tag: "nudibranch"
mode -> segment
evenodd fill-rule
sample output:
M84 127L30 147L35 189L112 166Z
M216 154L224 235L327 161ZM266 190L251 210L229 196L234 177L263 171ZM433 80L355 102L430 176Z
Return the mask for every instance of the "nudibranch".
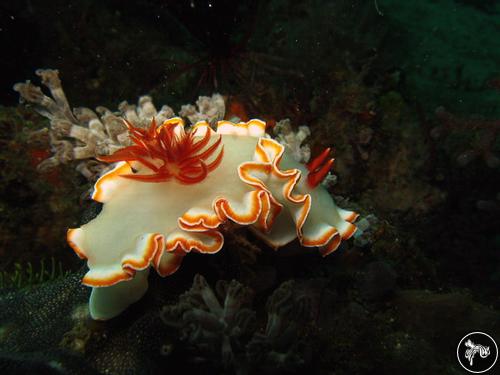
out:
M102 210L96 218L79 228L68 230L67 240L78 256L87 260L89 270L83 278L82 283L93 288L89 302L91 317L103 320L116 316L144 295L148 285L148 273L151 266L162 276L170 275L178 269L185 255L192 251L209 254L219 252L224 240L218 226L228 220L251 227L257 235L274 248L282 246L297 238L304 247L318 247L323 257L336 250L342 240L351 237L357 228L353 223L358 214L337 207L328 192L320 183L332 166L328 149L305 166L295 161L285 147L265 134L265 123L255 119L244 123L218 122L216 132L205 122L199 122L186 130L182 118L171 118L158 127L153 119L149 129L137 128L126 122L133 144L101 159L107 162L117 162L115 168L99 178L95 185L92 198L103 204Z

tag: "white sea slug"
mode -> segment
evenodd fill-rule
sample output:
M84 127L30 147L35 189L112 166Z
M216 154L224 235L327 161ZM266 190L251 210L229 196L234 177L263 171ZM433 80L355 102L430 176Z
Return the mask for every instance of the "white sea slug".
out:
M306 166L294 161L284 146L265 135L265 122L258 120L235 124L225 121L218 122L216 132L212 130L207 122L199 122L186 131L182 118L171 118L158 127L153 119L149 129L137 128L126 122L133 144L99 160L118 163L115 168L96 181L92 199L103 203L102 211L95 219L77 229L69 229L67 238L70 245L80 257L87 260L89 270L83 279L83 284L93 287L90 299L90 313L94 319L111 319L145 294L148 285L147 276L151 265L162 276L170 275L178 269L184 256L191 251L212 254L222 249L224 239L217 227L228 220L243 225L248 225L264 240L275 248L285 245L297 237L302 245L308 247L319 247L321 254L326 255L337 249L341 240L350 238L357 228L351 223L359 216L353 212L338 208L327 191L320 183L332 166L333 159L328 159L328 149Z

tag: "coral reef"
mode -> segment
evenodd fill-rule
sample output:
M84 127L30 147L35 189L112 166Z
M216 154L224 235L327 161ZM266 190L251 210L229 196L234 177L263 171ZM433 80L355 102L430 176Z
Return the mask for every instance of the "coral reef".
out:
M30 139L30 131L40 129L45 125L38 115L22 107L14 108L0 107L0 238L0 272L7 287L31 284L29 280L39 280L40 272L43 262L45 266L43 280L47 280L47 269L50 273L52 257L59 269L58 263L62 262L64 271L76 269L72 257L67 256L64 243L65 223L78 221L83 209L74 202L79 202L80 196L88 187L85 182L73 168L59 167L47 172L40 173L35 169L39 163L50 155L47 144Z
M221 362L225 368L232 366L234 362L241 361L240 357L245 347L245 343L253 332L255 328L255 312L250 308L253 297L251 290L234 280L230 282L220 281L216 282L215 293L202 275L196 275L191 289L180 296L178 302L174 305L166 306L162 309L161 318L166 325L175 328L184 344L195 348L203 358Z
M311 298L305 294L298 293L295 281L286 281L271 294L266 303L267 321L263 331L257 330L256 313L252 308L253 294L251 290L234 280L230 282L218 281L215 287L215 292L201 275L195 275L192 288L181 296L176 304L164 306L161 316L164 323L178 334L185 349L191 351L198 360L210 361L216 367L221 363L225 369L233 368L237 374L251 374L257 371L268 373L296 370L307 364L311 354L305 344L305 323L309 320L311 312Z
M350 284L341 285L339 276L334 277L335 287L326 279L285 281L271 294L264 305L262 295L254 298L250 290L236 281L218 281L213 290L201 276L196 276L192 288L178 298L178 302L168 304L158 311L165 296L165 289L154 279L153 286L156 296L116 321L104 323L92 321L84 304L89 292L78 283L84 271L35 287L29 291L0 292L0 369L7 373L32 373L43 368L47 374L150 374L172 366L190 372L251 374L256 373L298 373L335 370L341 374L362 374L375 367L384 372L404 370L413 375L430 369L442 373L455 363L432 353L455 342L462 332L475 327L497 334L500 326L498 316L494 310L473 300L467 292L440 293L418 290L400 290L391 282L368 286L370 292L357 301L353 294L359 288L364 294L364 283L393 279L385 276L394 273L381 262L373 263L366 268L367 277L354 288ZM362 345L369 336L377 345ZM382 300L384 304L374 310ZM355 351L357 360L351 358Z
M100 374L146 374L157 373L165 364L160 352L161 340L164 334L158 315L158 306L152 304L138 317L134 317L131 321L108 325L100 324L90 319L85 301L88 297L88 290L80 282L83 270L63 278L36 286L28 290L4 291L0 292L0 370L6 374L71 374L75 375Z
M382 225L377 217L373 214L368 214L360 219L358 223L357 222L358 230L354 236L354 244L359 247L366 246L372 244L376 241L378 231L381 229Z
M311 135L311 131L309 127L304 125L303 126L299 126L297 131L293 130L290 119L284 119L279 121L278 121L272 129L273 134L278 142L286 147L290 152L292 157L297 161L303 163L309 162L311 155L311 148L308 143L304 144L304 141ZM323 180L322 185L327 188L333 187L337 181L337 176L330 171L329 171Z
M440 124L432 129L430 135L435 142L443 142L448 152L455 155L456 163L461 167L468 166L474 159L481 158L489 168L496 168L500 167L500 160L498 153L500 150L500 141L498 135L500 127L500 120L488 120L480 118L461 118L449 112L443 107L436 108L435 114Z
M277 141L283 145L286 145L290 149L292 157L298 162L307 163L311 156L310 146L307 144L303 144L306 138L308 138L311 134L311 130L306 126L300 126L296 132L293 131L290 119L284 119L279 121L278 121L273 129L273 133L275 136Z
M296 371L307 365L311 359L310 347L306 346L306 336L313 332L307 330L307 323L312 317L312 296L302 292L295 281L291 280L281 284L268 299L266 304L267 320L264 331L255 333L247 345L246 354L249 363L258 364L257 366L262 372L271 373L278 371L286 371L292 369Z
M385 261L375 261L366 265L364 270L359 278L360 285L359 287L361 296L368 301L376 301L381 300L391 295L396 289L397 273L389 263Z
M182 106L179 112L180 116L188 118L188 119L192 125L200 121L206 121L213 126L220 120L224 119L225 111L225 101L221 94L214 94L210 97L202 96L196 101L196 106L190 104Z
M71 313L85 298L88 292L78 282L79 278L78 274L72 274L62 279L43 284L26 290L2 292L0 296L0 325L1 329L0 342L0 367L4 373L29 373L44 369L45 373L51 374L57 371L82 373L86 371L93 373L92 369L72 354L61 351L58 347L62 334L72 326ZM19 306L24 306L20 310Z
M338 114L333 106L329 111L325 120L334 124L330 132L331 136L338 134L336 171L342 178L336 187L337 191L359 189L361 196L357 202L367 208L372 207L376 209L380 217L390 212L411 212L416 215L430 211L441 204L446 198L446 193L427 178L422 177L436 164L432 160L428 140L422 136L428 131L416 119L414 114L400 93L393 90L379 94L375 110L379 114L367 122L358 118L355 122ZM361 169L352 168L355 162L364 165L363 173L355 173ZM362 100L362 95L359 100L363 103L371 96Z
M159 124L174 116L174 111L168 105L163 105L158 112L150 96L143 96L139 98L137 106L129 104L125 100L118 105L118 112L114 112L104 107L97 107L95 112L88 108L79 108L71 109L61 84L58 71L50 69L41 69L36 72L41 78L42 84L49 89L51 97L45 95L40 88L29 82L16 84L13 89L20 93L21 101L28 103L39 113L50 120L50 128L45 128L37 131L32 134L33 139L49 137L53 155L38 165L39 170L46 171L60 164L64 164L74 161L78 162L76 169L90 181L94 181L103 173L109 169L108 165L96 160L97 156L109 155L122 148L131 145L128 131L122 119L126 120L133 125L140 128L147 128L153 117ZM199 119L207 120L213 122L223 118L225 109L223 97L215 93L211 98L201 96L197 102L198 110L195 106L189 105L183 106L181 112L192 121Z

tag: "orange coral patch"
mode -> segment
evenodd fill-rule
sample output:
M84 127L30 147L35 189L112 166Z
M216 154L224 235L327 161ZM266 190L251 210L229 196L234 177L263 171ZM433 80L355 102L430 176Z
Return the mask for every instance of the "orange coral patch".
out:
M247 121L248 117L244 104L236 98L234 97L229 97L228 100L228 106L227 104L228 109L225 115L225 119L230 119L234 117L237 117L243 121Z

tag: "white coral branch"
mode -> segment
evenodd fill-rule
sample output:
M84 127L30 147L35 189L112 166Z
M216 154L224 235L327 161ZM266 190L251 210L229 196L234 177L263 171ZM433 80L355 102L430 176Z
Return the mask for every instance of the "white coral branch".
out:
M311 132L308 126L299 126L298 131L294 132L291 125L290 119L283 119L277 123L273 130L276 140L281 144L289 148L294 159L299 162L306 163L309 161L311 154L310 146L307 144L303 144L306 138L310 136Z
M53 156L39 164L39 170L44 171L61 164L65 164L75 160L81 161L76 167L89 181L95 181L101 172L110 169L107 165L96 160L97 156L108 155L131 144L127 129L123 122L123 118L137 127L145 128L149 126L153 117L159 125L176 114L171 107L164 105L158 112L150 96L143 96L139 98L137 105L132 105L124 101L119 104L118 111L114 112L104 107L97 107L95 111L84 107L71 109L61 84L58 71L50 69L40 69L35 72L41 79L43 85L49 89L51 97L44 94L41 88L29 82L14 84L14 90L20 93L20 101L28 103L39 113L50 120L50 127L47 131L49 135ZM200 97L195 106L191 105L184 106L180 113L194 123L203 119L213 124L224 117L225 108L223 96L215 94L210 97Z

